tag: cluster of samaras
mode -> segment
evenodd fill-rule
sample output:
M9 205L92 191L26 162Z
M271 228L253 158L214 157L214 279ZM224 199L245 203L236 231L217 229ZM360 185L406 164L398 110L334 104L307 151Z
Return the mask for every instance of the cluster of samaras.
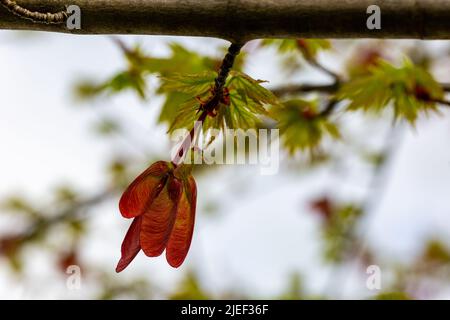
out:
M161 255L166 249L166 257L169 264L173 267L179 267L184 261L189 249L192 237L195 219L196 201L197 193L195 181L190 172L190 168L184 165L176 166L169 162L159 161L152 165L132 182L123 194L119 204L121 214L126 218L134 218L122 244L122 255L116 269L117 273L123 271L141 250L149 257L155 257Z

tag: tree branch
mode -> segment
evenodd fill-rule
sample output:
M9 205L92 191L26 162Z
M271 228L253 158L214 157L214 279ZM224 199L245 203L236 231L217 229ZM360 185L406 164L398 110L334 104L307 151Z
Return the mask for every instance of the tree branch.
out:
M335 85L338 87L341 80L338 74L332 71L320 63L315 59L314 58L312 59L307 59L308 63L314 67L320 70L331 77L335 80Z
M281 97L289 95L293 95L303 93L313 92L330 93L335 93L338 89L338 83L333 83L331 84L311 84L293 85L289 85L272 88L271 90L276 96Z
M276 96L281 97L290 95L294 95L304 93L315 92L331 94L337 92L341 84L337 82L336 83L324 84L309 84L289 85L270 88L270 89ZM450 84L443 83L441 86L445 93L450 93Z
M445 83L441 84L442 87L445 92L450 93L450 83Z
M440 104L444 106L450 107L450 101L445 100L441 99L442 100L438 99L436 99L432 101L438 104Z
M216 37L234 41L244 41L260 38L296 38L300 37L333 38L401 38L450 39L450 0L345 0L215 0L111 0L107 1L93 0L16 0L21 6L31 11L48 12L57 12L64 9L66 5L78 5L82 12L82 30L67 30L64 25L50 25L38 24L16 16L3 7L0 7L0 29L27 30L37 30L86 34L143 34ZM381 30L369 30L365 25L369 16L366 12L368 7L376 3L381 9Z

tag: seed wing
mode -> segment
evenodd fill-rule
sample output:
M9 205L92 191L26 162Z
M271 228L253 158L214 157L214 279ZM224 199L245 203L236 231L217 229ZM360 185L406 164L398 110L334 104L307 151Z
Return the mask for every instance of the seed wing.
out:
M150 206L154 199L160 191L164 183L164 177L169 170L168 164L163 161L158 161L152 165L134 180L122 195L119 204L120 211L123 217L128 218L136 217L143 214L146 208Z
M121 258L116 268L116 272L118 273L122 271L129 265L139 252L141 248L140 243L140 234L142 217L136 217L133 221L123 241L121 249Z

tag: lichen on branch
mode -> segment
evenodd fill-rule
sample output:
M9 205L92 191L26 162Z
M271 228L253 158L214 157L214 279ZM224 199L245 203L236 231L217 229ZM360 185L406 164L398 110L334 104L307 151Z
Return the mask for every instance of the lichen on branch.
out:
M61 24L66 22L68 16L67 11L60 11L55 13L32 11L19 5L16 1L8 0L0 0L0 3L12 13L17 16L31 21L35 23L54 24Z

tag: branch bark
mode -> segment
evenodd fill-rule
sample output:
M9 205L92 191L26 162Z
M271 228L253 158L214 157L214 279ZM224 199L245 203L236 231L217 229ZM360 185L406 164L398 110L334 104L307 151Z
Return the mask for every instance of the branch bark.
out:
M269 88L275 95L281 97L289 95L293 95L312 92L325 93L332 94L338 91L340 83L336 82L335 83L325 84L308 84L288 85L276 87ZM445 93L450 93L450 84L442 83L441 86Z
M28 9L43 12L56 12L64 9L66 5L78 5L82 11L82 30L67 30L64 25L47 25L34 23L16 16L4 8L0 6L0 29L33 30L82 34L143 34L216 37L238 42L261 38L296 38L301 37L312 38L403 38L440 39L450 39L450 1L444 0L282 0L126 0L16 0L20 5ZM381 30L369 30L366 26L368 5L377 4L381 9Z
M329 84L309 84L289 85L277 87L269 88L275 95L280 97L289 95L293 95L301 93L315 92L328 93L335 93L338 89L338 83L333 83Z

